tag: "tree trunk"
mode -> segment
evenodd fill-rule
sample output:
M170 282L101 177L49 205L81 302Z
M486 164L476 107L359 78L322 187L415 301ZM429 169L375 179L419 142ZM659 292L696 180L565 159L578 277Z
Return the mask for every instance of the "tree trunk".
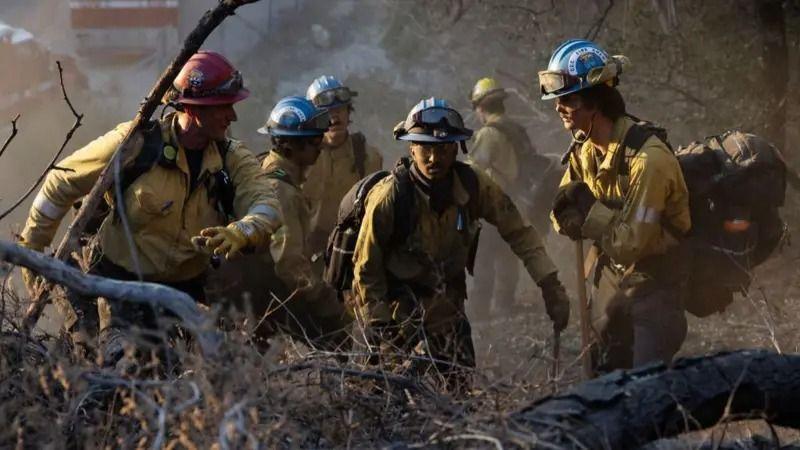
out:
M534 447L551 448L548 444L561 448L614 449L633 449L651 441L713 426L721 422L762 418L772 424L797 428L800 424L800 355L781 355L766 351L754 350L719 354L714 356L678 360L671 369L656 365L625 372L618 371L576 386L568 392L543 399L512 415L510 429L516 432L516 439L527 435Z

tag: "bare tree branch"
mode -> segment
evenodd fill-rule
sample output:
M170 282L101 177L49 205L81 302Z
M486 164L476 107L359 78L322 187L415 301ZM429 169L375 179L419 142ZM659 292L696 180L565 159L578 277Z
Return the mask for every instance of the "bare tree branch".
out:
M85 274L80 270L41 253L21 247L11 242L0 240L0 260L28 268L52 282L65 286L82 295L96 297L103 297L113 300L134 302L168 310L180 319L182 325L195 334L204 356L215 356L222 338L214 329L213 321L198 308L195 302L188 294L166 286L155 283L120 281L93 275Z
M594 23L589 29L584 37L585 39L592 40L596 39L597 36L601 30L614 4L614 0L609 0L609 3L601 15L597 22Z
M194 30L187 36L182 48L154 85L134 118L132 126L107 165L100 174L92 189L85 198L76 216L68 228L56 251L55 257L60 260L65 260L77 249L80 237L101 201L104 194L109 191L114 180L114 168L117 160L126 161L135 138L140 129L149 119L160 104L164 95L185 63L195 54L206 39L217 26L227 17L234 14L236 9L243 5L256 2L259 0L221 0L215 8L206 12ZM45 285L26 312L24 324L25 330L32 330L48 301L46 293L49 289Z
M78 114L72 104L68 96L64 85L63 76L63 69L60 61L57 61L59 76L63 97L75 118L75 121L66 136L61 146L51 160L47 167L40 175L34 184L9 208L0 215L0 220L4 219L20 205L35 191L46 176L55 166L61 155L77 129L82 125L83 114Z
M15 118L11 121L12 129L11 133L0 149L0 156L2 156L13 139L14 139L18 132L17 125L16 127L17 122L20 117L20 114L17 114Z
M550 0L550 7L537 11L532 8L520 5L511 4L507 4L495 5L491 6L492 9L506 9L522 11L527 13L532 16L532 20L536 20L538 16L549 12L554 10L556 5L554 0Z

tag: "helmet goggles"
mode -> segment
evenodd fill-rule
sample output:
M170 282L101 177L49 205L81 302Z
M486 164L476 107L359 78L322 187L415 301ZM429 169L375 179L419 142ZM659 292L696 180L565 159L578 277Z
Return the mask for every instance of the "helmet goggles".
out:
M311 99L313 104L317 107L329 107L334 106L337 104L346 104L350 103L351 99L358 94L346 87L342 87L340 88L336 88L323 91L318 94Z
M201 98L217 96L233 96L238 94L243 88L243 78L240 72L238 70L233 72L229 78L213 89L203 90L194 89L191 87L184 88L181 93L181 96L185 98Z
M321 111L320 113L314 116L310 119L306 121L299 124L298 129L311 131L318 130L326 131L330 125L330 114L326 111Z
M579 77L566 73L558 71L552 71L546 70L538 72L540 88L542 94L551 94L572 87L581 83L581 79Z
M461 116L458 112L452 109L451 108L429 108L418 111L407 119L405 125L405 130L410 130L416 127L420 127L426 129L433 129L433 133L435 137L444 137L448 134L448 130L456 130L460 132L466 129ZM441 135L437 136L437 132Z

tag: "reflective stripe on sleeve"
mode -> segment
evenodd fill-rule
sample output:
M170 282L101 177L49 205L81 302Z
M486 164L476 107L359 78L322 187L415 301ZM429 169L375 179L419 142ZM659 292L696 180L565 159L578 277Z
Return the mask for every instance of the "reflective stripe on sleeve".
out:
M43 215L53 220L57 220L63 217L63 216L70 207L60 207L47 198L45 194L40 191L34 200L32 206Z
M260 215L265 217L268 221L272 223L280 221L280 216L278 212L273 208L265 204L256 204L248 211L248 215Z
M634 220L638 222L646 223L655 224L659 223L660 219L661 212L654 208L641 206L637 208L634 216Z

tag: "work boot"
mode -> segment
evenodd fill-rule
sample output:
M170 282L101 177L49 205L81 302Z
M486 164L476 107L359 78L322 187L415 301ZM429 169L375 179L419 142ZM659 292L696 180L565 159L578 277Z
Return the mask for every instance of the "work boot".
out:
M138 363L136 360L136 347L134 343L124 331L116 327L109 327L101 331L98 341L98 352L101 358L100 366L106 368L113 368L121 374L134 372Z

